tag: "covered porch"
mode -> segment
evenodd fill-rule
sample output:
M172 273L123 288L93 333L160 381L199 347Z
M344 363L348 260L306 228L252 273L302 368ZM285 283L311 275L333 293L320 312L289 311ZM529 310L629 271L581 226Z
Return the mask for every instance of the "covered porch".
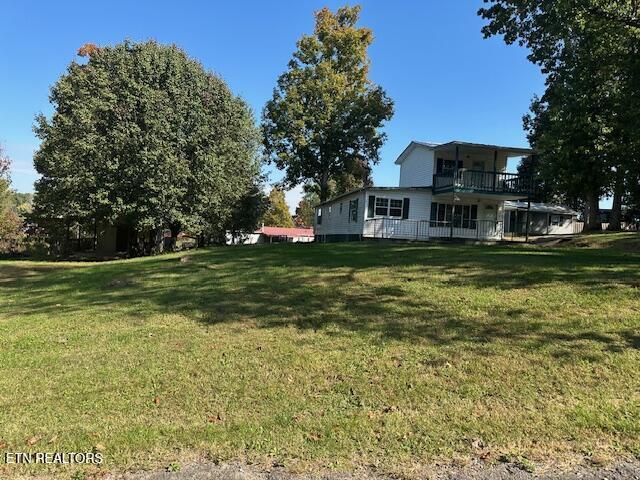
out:
M433 181L433 188L434 194L450 193L477 193L501 195L503 200L510 199L515 200L525 198L530 195L532 188L531 176L505 172L509 158L520 157L534 154L532 149L524 148L497 146L454 141L434 147L436 160Z

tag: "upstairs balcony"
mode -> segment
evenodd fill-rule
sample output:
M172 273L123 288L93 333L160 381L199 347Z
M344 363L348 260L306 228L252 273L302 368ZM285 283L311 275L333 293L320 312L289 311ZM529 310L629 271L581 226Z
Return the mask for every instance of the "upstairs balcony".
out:
M442 173L438 173L433 176L433 191L434 195L445 193L473 193L497 195L516 198L524 198L531 194L533 185L531 177L517 174L492 171L473 170L465 169L454 169Z

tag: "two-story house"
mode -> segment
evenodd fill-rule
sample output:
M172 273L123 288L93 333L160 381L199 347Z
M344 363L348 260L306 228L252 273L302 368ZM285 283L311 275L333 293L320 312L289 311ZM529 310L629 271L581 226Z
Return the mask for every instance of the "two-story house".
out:
M317 241L340 241L367 238L413 239L426 240L433 238L461 238L487 240L500 240L504 232L505 201L527 201L532 187L530 178L506 172L509 157L522 157L533 153L532 149L479 144L456 141L441 144L425 143L412 141L394 162L400 166L399 187L369 187L343 194L317 206L314 230Z

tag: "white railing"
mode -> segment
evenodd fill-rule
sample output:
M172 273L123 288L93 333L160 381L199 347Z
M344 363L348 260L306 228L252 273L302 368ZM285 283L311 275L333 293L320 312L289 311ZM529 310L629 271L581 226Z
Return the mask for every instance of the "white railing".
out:
M393 219L389 218L366 219L364 227L363 236L369 238L416 240L427 240L431 238L459 238L489 240L502 240L503 230L502 222L483 220L473 220L450 222L438 222L426 220Z

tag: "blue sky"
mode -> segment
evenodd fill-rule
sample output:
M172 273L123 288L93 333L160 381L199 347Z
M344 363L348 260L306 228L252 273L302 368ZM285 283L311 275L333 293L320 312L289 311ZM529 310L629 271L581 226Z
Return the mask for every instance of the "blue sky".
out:
M313 30L313 12L326 5L334 9L345 2L305 0L249 1L224 2L164 1L57 2L24 0L4 4L0 27L0 139L13 160L13 187L20 191L31 191L37 175L32 167L32 154L39 144L32 132L33 117L39 112L52 114L48 100L49 88L64 71L82 44L92 42L101 45L117 43L126 38L176 44L226 80L233 91L245 98L252 107L257 119L276 82L278 75L283 72L300 36ZM384 87L395 103L395 116L384 128L389 138L382 151L382 160L373 170L375 185L397 186L399 170L393 162L410 140L435 141L461 140L519 146L527 146L521 118L528 108L531 97L542 92L544 79L538 68L527 62L525 49L515 46L507 46L498 38L484 40L480 32L483 22L476 14L482 0L423 0L397 2L362 0L361 24L373 29L376 40L370 49L372 79ZM289 207L295 207L299 192L288 194ZM282 175L274 170L269 178L276 182Z

